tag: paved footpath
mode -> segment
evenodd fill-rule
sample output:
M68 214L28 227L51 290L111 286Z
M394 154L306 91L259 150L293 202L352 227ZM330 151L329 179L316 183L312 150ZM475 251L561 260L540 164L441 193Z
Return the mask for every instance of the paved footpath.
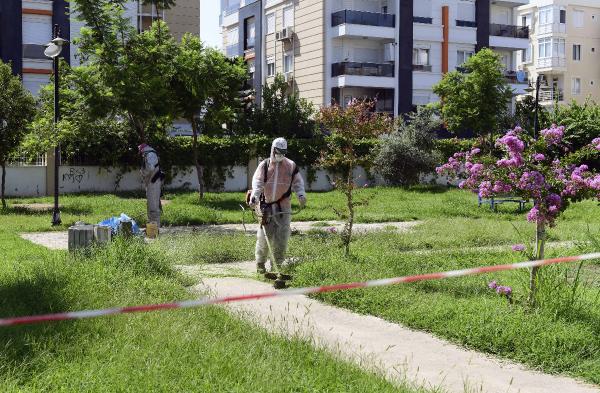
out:
M258 229L258 224L231 224L213 225L183 226L167 227L161 228L161 235L181 235L197 233L218 233L249 232L255 233ZM40 245L53 250L68 250L68 231L55 231L53 232L25 233L21 234L22 238L30 241L35 244ZM354 233L362 233L387 230L399 232L399 233L408 231L423 222L421 221L412 221L408 222L371 223L367 224L354 224ZM342 231L344 223L337 221L310 221L306 222L293 222L291 225L292 231L302 232L317 231L327 231L333 228L337 231Z
M269 330L289 337L298 336L310 339L317 346L325 348L344 359L354 362L364 368L374 370L381 373L391 380L429 388L441 388L448 392L531 393L585 393L600 392L599 388L565 377L548 375L527 369L523 366L494 358L456 346L426 333L411 330L401 325L388 322L376 317L356 314L303 296L293 296L229 304L225 307ZM272 291L272 285L252 279L254 266L250 261L241 263L201 266L179 266L182 271L201 279L202 283L194 287L194 291L205 293L207 289L212 296L228 296ZM239 277L223 277L229 275Z

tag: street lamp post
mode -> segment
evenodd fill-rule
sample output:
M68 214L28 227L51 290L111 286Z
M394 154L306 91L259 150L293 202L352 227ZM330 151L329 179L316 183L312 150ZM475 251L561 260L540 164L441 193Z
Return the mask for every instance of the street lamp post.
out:
M542 82L543 78L543 74L538 74L536 79L535 86L535 100L534 123L534 140L535 138L536 140L539 127L539 121L538 117L539 107L539 96L540 86ZM533 88L530 86L526 91L530 93L533 92Z
M64 45L68 43L68 41L60 37L60 28L58 25L54 25L53 40L47 44L44 53L46 56L53 59L54 87L54 125L56 137L56 142L54 154L54 203L52 221L52 225L56 226L61 224L59 205L59 174L60 148L58 141L58 123L60 120L59 93L59 85L60 81L59 68L59 56L61 53Z

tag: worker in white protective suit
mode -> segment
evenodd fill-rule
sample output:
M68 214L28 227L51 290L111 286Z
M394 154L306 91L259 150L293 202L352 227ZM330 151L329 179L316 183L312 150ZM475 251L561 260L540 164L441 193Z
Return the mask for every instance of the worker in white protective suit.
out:
M272 144L270 158L261 162L254 174L252 184L252 191L249 204L255 207L259 206L263 215L262 223L258 230L255 254L257 266L257 272L264 274L266 278L275 279L275 288L279 289L287 287L286 281L291 279L287 266L283 264L291 231L290 225L291 221L291 196L292 192L296 193L302 209L306 204L306 198L304 182L296 164L291 160L285 157L287 153L287 141L283 138L276 138ZM272 251L272 261L279 274L270 273L266 272L265 264L270 252L269 245Z
M155 150L147 144L144 143L138 146L139 153L143 158L141 173L144 184L146 189L147 209L148 222L154 222L160 228L161 209L162 210L160 198L162 185L164 178L164 174L160 169L159 162L159 158Z

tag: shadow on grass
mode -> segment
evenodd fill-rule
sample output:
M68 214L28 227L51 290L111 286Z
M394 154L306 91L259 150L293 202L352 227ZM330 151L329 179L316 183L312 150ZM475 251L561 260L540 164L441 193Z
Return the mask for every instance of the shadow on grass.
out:
M60 289L66 286L65 281L57 277L50 278L38 275L28 278L21 278L9 283L5 282L0 284L0 315L4 318L60 312L69 309L69 303L61 293ZM72 323L58 323L4 327L0 328L0 340L3 344L1 359L8 366L18 367L18 372L26 374L38 351L44 351L45 342L51 343L68 338L73 334L74 328Z
M20 207L9 206L9 207L0 209L0 214L5 215L16 215L39 216L47 216L52 213L52 208L43 209L37 208ZM70 207L61 207L60 209L61 213L75 215L89 215L93 213L93 209L90 207L85 207L81 206L75 207Z

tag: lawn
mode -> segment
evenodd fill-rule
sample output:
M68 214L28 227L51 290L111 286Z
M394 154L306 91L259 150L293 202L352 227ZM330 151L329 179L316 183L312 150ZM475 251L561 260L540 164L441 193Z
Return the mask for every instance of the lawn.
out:
M232 392L353 391L417 392L421 390L391 384L379 376L337 359L324 351L314 349L307 340L281 338L234 317L218 306L199 309L119 316L34 326L0 328L0 377L3 391L165 391ZM93 250L85 254L70 255L66 252L49 251L20 239L18 232L48 229L48 214L23 214L10 210L0 215L0 253L3 262L0 268L0 316L11 316L170 301L191 298L186 287L194 283L174 271L168 252L159 244L149 246L140 241L115 241L109 247ZM65 225L77 219L93 222L111 212L143 207L141 201L107 196L63 197ZM118 200L118 208L110 209Z
M538 308L533 311L523 307L528 276L526 271L500 273L375 289L346 291L319 296L323 301L362 313L374 315L432 333L470 348L519 361L546 372L570 374L600 385L600 262L584 263L578 279L575 265L544 268ZM514 205L502 206L496 214L485 207L477 208L476 196L467 192L434 187L419 187L411 189L369 189L360 191L369 204L358 211L358 222L419 220L424 222L408 234L385 232L357 237L352 245L353 257L343 258L337 237L331 234L313 233L292 236L289 255L298 257L302 262L296 270L295 286L351 281L430 272L527 260L527 255L511 251L511 244L524 243L530 249L535 227L525 221L525 213L517 211ZM253 259L254 236L250 234L234 234L220 235L198 234L184 237L164 237L153 246L166 260L179 264L222 263ZM174 225L241 222L241 193L210 194L201 203L193 193L173 193L165 196L172 201L165 209L165 224ZM548 233L551 242L558 242L548 249L548 256L570 255L599 250L600 210L592 200L573 205ZM143 200L125 196L80 196L63 197L65 225L80 219L92 222L123 211L143 221L144 207ZM159 299L186 295L180 279L165 272L152 275L174 287L169 291L130 293L130 284L124 284L123 292L110 293L117 303ZM309 193L309 206L293 219L329 221L337 218L330 207L344 202L337 193ZM26 215L10 210L4 218L14 242L14 232L48 230L49 215ZM491 279L513 287L513 304L486 286ZM98 297L106 296L106 289L91 291L85 302L104 304ZM156 316L148 315L131 318L111 319L125 325ZM167 313L181 323L189 319L187 313ZM63 305L72 310L81 306L68 303ZM158 335L160 319L151 334Z

